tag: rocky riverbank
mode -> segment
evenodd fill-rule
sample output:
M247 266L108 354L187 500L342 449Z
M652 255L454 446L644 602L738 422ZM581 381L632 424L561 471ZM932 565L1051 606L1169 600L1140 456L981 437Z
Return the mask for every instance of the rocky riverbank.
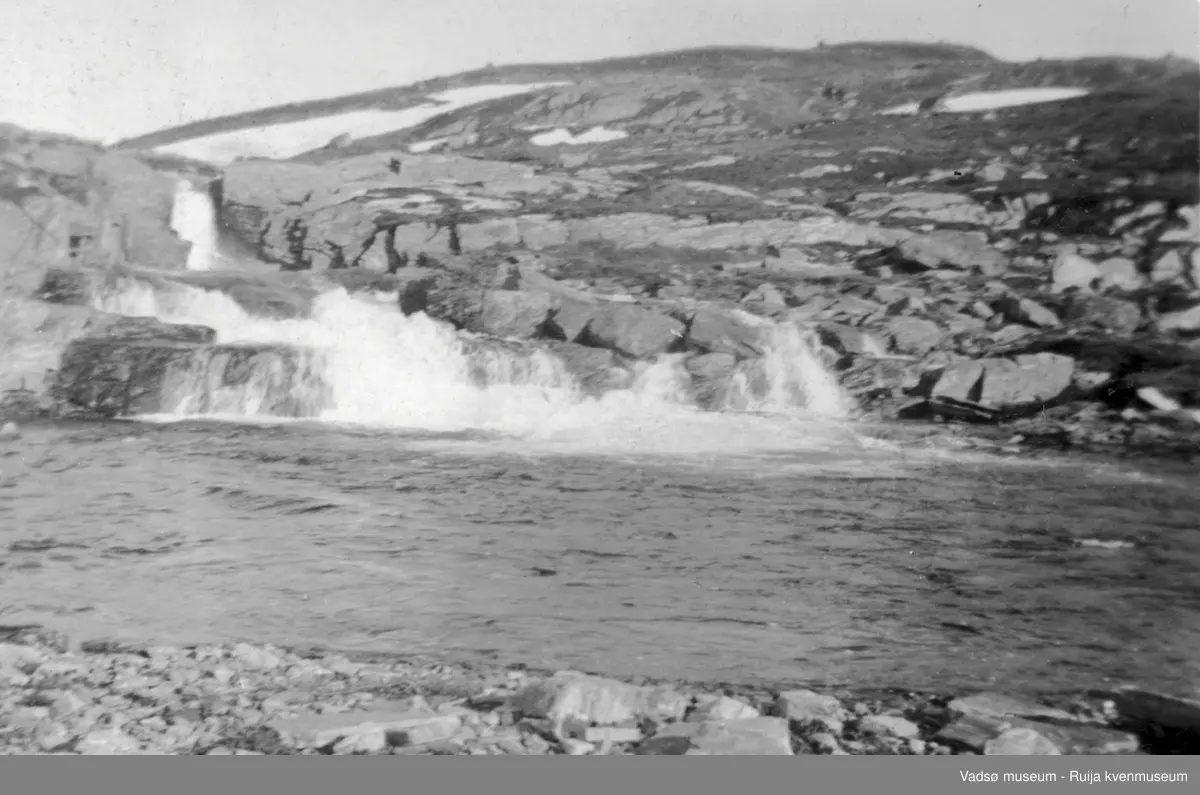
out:
M1200 753L1200 702L1127 689L1039 703L994 693L946 694L855 692L672 682L625 682L573 671L541 672L519 668L477 667L247 644L169 648L100 641L77 642L39 626L0 627L0 753L111 755L141 754L646 755L974 754L1003 755Z
M459 330L471 345L551 354L588 393L629 386L636 365L677 353L699 408L746 410L769 388L763 358L771 328L797 328L817 339L823 361L869 421L953 424L1004 445L1179 456L1200 455L1200 244L1195 64L1133 61L1007 64L973 51L882 44L827 48L809 53L693 52L587 68L503 69L450 82L566 79L563 84L455 111L417 128L329 147L288 160L242 159L217 167L135 147L183 140L195 131L178 130L113 149L6 128L0 185L4 278L0 284L1 418L9 419L82 410L115 417L161 406L164 374L187 364L208 382L234 386L253 372L272 381L265 413L310 417L328 405L323 389L292 395L308 353L279 343L247 350L214 343L212 329L133 326L96 310L97 296L135 282L161 292L182 287L223 293L258 318L306 318L316 294L331 287L398 294L400 313L422 312ZM1092 92L1073 100L975 113L880 115L885 107L955 88L966 74L1002 89L1064 81ZM211 273L186 271L189 245L172 228L171 210L180 177L210 195L222 230ZM582 144L569 135L545 146L529 130L609 126L622 134ZM432 86L417 86L378 101L406 102ZM241 117L205 123L210 131L235 129ZM835 84L850 72L856 85Z

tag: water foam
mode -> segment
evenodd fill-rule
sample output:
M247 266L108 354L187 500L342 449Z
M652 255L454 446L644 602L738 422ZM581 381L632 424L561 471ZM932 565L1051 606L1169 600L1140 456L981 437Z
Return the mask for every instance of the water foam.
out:
M217 211L211 194L205 189L200 189L188 180L180 179L177 184L170 225L172 230L182 239L191 244L187 260L187 270L200 271L210 270L217 257Z
M848 437L842 422L854 407L820 359L816 340L793 325L780 325L769 330L764 357L743 365L732 380L721 412L700 411L694 404L691 379L679 354L635 366L631 385L596 396L586 395L562 360L547 351L461 333L421 313L407 317L398 311L395 295L350 294L337 287L317 296L307 319L278 319L254 316L222 292L178 284L154 285L130 276L97 300L98 308L115 313L211 327L217 331L218 354L199 354L169 383L168 411L173 418L307 418L387 429L488 432L537 447L680 454L706 452L811 447L818 436L843 447ZM228 345L249 348L241 356Z

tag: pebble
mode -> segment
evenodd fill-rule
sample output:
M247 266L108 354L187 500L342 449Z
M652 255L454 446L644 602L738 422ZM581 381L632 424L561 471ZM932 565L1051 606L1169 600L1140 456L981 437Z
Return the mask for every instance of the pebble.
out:
M567 670L547 677L514 670L483 674L470 669L353 663L333 656L315 663L280 649L243 644L187 650L155 649L141 653L113 644L96 644L82 657L33 634L28 642L0 644L5 697L0 700L0 753L73 753L93 755L170 754L254 755L270 754L519 755L794 755L793 746L827 755L984 753L989 754L1090 754L1139 753L1139 738L1107 722L1131 717L1148 726L1194 727L1196 702L1126 689L1109 704L1072 706L1092 722L1061 720L1066 712L998 694L980 693L955 698L946 710L951 721L934 736L922 735L921 725L943 713L922 713L931 703L912 693L885 707L874 701L843 702L835 696L804 689L737 699L726 694L631 683ZM751 703L770 704L771 716L762 715ZM396 697L397 689L435 694ZM929 715L920 724L901 715Z
M780 694L777 699L776 706L777 713L792 722L800 724L814 723L824 727L832 734L841 735L847 715L845 709L836 697L820 694L810 690L792 690Z

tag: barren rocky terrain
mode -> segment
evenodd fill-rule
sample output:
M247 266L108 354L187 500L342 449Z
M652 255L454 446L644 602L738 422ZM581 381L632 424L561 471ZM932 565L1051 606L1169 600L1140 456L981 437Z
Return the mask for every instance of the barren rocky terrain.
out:
M398 311L445 320L480 348L550 352L593 394L631 384L637 363L682 353L697 405L725 410L735 377L763 389L770 328L788 324L816 333L824 361L857 402L857 414L898 437L952 428L981 444L1195 458L1200 451L1200 82L1196 63L1109 58L1008 64L969 48L868 43L802 51L710 49L585 64L501 67L383 92L269 109L154 133L110 147L8 127L0 128L0 418L11 421L79 416L114 417L164 410L163 381L172 364L203 353L231 384L264 362L293 375L306 365L301 348L227 346L208 328L102 313L97 299L131 285L184 285L227 294L254 316L303 318L323 289L398 294ZM700 753L1107 753L1195 745L1197 706L1142 697L1060 709L983 696L952 701L896 694L876 701L799 691L752 693L691 685L651 692L604 680L439 670L425 691L427 669L257 648L70 652L40 634L14 630L0 650L2 744L18 752L183 752ZM289 160L244 159L218 166L155 150L202 136L365 109L392 110L419 104L431 93L469 86L535 82L560 84L455 110L412 128L358 140L348 136ZM210 190L220 217L222 264L210 271L186 271L188 246L169 226L176 186L182 176ZM969 92L1049 86L1086 87L1083 98L971 113L941 112L936 100ZM289 390L287 374L267 413L317 417L330 396ZM535 144L534 135L553 129L579 135L598 128L623 134L595 143ZM879 115L886 108L928 100L917 115Z

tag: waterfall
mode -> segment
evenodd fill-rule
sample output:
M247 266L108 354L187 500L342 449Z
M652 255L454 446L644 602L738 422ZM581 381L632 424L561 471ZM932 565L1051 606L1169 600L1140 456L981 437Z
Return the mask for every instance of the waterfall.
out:
M338 287L315 297L309 318L275 319L252 315L222 292L177 284L155 286L129 276L97 300L97 308L112 312L211 327L217 331L217 341L172 370L162 403L171 416L301 417L380 428L489 432L528 443L570 442L574 449L654 451L676 453L720 450L728 453L748 446L794 449L837 434L845 444L844 422L854 405L821 362L816 340L791 324L770 327L764 357L740 365L729 381L723 411L702 411L694 405L691 378L679 354L636 365L629 386L592 397L583 391L563 359L536 346L464 334L421 313L406 317L397 309L397 295L353 295Z
M212 197L207 188L198 187L186 179L180 179L177 184L171 218L171 229L182 239L191 244L187 260L187 269L195 271L211 270L217 255L217 211Z

